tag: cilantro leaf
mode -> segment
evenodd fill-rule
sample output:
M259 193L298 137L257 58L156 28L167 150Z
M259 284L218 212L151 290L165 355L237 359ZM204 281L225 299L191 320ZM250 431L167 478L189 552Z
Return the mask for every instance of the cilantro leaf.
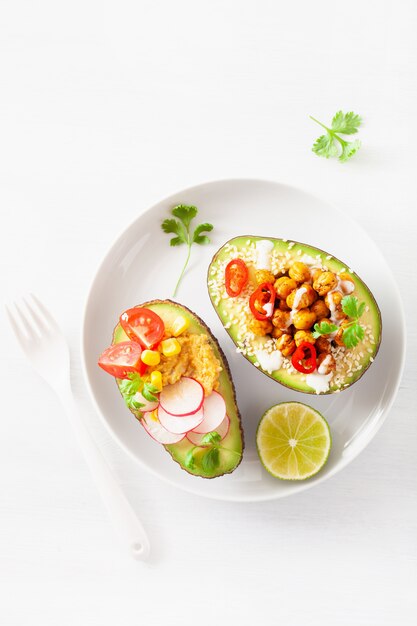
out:
M150 383L145 383L142 390L142 394L144 398L150 402L156 402L159 400L158 399L154 394L158 392L158 391L157 387L156 387Z
M174 216L179 218L184 225L186 229L188 229L192 220L197 215L198 211L197 207L190 205L191 206L185 205L178 205L172 209L172 213Z
M313 144L312 151L319 156L327 158L338 156L340 162L345 162L351 158L359 149L361 145L360 140L355 140L351 142L345 140L339 135L349 135L357 133L359 127L362 121L361 117L353 112L344 113L339 110L334 116L330 128L312 116L310 118L326 130L326 134L320 136Z
M338 330L338 327L330 322L328 322L324 320L322 320L320 324L316 323L315 325L314 323L314 328L313 337L316 339L321 336L330 334Z
M332 123L332 130L347 135L354 134L357 132L362 120L360 116L352 112L349 112L345 114L341 111L338 111L333 118Z
M219 466L220 458L219 449L216 447L211 448L203 455L201 463L203 471L206 473L211 473Z
M170 211L178 220L172 218L168 218L163 221L161 225L162 230L169 235L171 233L177 235L170 240L170 245L174 247L178 246L182 244L186 244L188 249L187 256L185 262L173 293L173 297L175 297L180 283L187 267L190 258L192 243L203 245L210 243L210 239L206 235L202 234L213 230L213 225L208 223L204 223L197 226L191 235L190 228L191 222L197 216L198 210L196 206L179 204Z
M312 149L317 155L329 158L338 154L338 150L336 145L335 140L331 135L327 134L328 135L323 135L318 138L313 145Z
M120 390L123 395L133 395L141 389L143 383L142 379L139 374L132 372L128 374L128 378L122 380L119 386Z
M362 341L364 337L364 330L362 326L357 323L353 323L355 324L350 325L344 329L343 333L343 337L342 337L344 345L348 348L356 347L360 341Z
M184 460L184 464L187 468L191 470L195 468L195 464L194 453L195 447L192 447L187 453Z
M355 154L359 149L362 143L358 140L354 140L356 141L350 142L343 141L342 146L342 152L338 159L342 162L345 162Z
M210 239L206 236L201 235L201 233L206 232L211 232L213 229L213 225L208 223L203 223L196 227L194 231L193 236L192 238L193 242L200 244L206 244L210 243Z
M357 322L362 315L366 307L365 302L359 303L358 299L354 296L350 295L344 297L341 302L343 311L348 317L353 319L343 329L342 339L344 344L347 348L356 347L360 341L364 340L365 333L364 328Z
M144 405L135 399L136 394L142 390L143 385L143 381L139 374L134 372L128 374L128 378L121 380L119 386L120 391L126 404L128 408L135 411L139 411Z
M358 306L358 300L355 296L349 295L344 297L341 301L342 309L345 314L349 317L357 318L359 317Z
M214 431L207 433L202 437L201 443L204 444L213 444L217 443L221 441L221 437L218 432Z

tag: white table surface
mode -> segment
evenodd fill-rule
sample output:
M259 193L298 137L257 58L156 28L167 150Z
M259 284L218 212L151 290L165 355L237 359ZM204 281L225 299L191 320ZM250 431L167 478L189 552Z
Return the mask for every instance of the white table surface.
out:
M0 119L1 293L7 301L28 290L36 292L60 320L72 347L74 388L82 410L102 450L150 534L154 554L149 566L132 561L121 551L57 400L33 373L10 334L1 311L2 418L0 422L0 622L6 626L176 624L273 623L331 626L414 624L416 609L417 532L416 290L417 206L416 129L417 81L415 69L417 7L413 1L294 2L229 0L159 2L123 0L117 2L80 0L70 2L9 0L0 2ZM409 349L403 382L390 415L372 443L347 469L319 487L288 499L251 505L211 501L176 490L143 471L120 450L102 426L89 401L80 368L79 343L82 308L95 267L117 234L144 209L169 193L195 183L227 177L260 177L293 184L345 209L371 234L395 269L407 313ZM364 115L363 149L348 165L317 158L309 149L320 130L307 118L310 113L326 121L341 107Z

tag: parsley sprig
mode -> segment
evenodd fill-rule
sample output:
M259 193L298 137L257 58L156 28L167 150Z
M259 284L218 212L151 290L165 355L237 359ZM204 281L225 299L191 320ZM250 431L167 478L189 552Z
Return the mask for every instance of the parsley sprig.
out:
M191 470L195 469L196 465L195 451L207 447L200 459L202 471L206 474L211 474L219 467L220 461L220 450L231 452L240 456L240 453L220 445L221 437L218 432L213 431L203 435L200 446L195 446L188 451L185 458L185 466Z
M365 302L359 303L358 299L354 296L350 295L344 297L341 301L342 309L347 316L352 319L343 327L343 334L342 336L343 342L347 348L356 347L360 341L364 339L365 332L363 326L360 325L359 320L365 309Z
M209 223L203 223L197 226L192 233L190 230L191 221L196 217L198 210L195 206L181 204L173 208L171 212L178 219L170 218L164 220L161 225L162 229L165 233L171 233L176 235L170 241L170 246L178 246L183 244L187 244L188 250L186 260L176 285L173 295L175 297L180 283L182 279L190 258L192 243L203 245L210 243L210 239L202 233L213 231L213 225Z
M159 399L154 395L158 390L155 386L148 382L144 382L140 375L137 373L129 373L128 378L121 380L119 387L125 402L128 408L134 411L139 411L145 405L135 399L136 392L140 392L144 398L150 402L154 402Z
M353 112L344 113L339 110L332 119L331 129L312 116L310 118L326 130L326 134L320 136L315 142L312 149L317 155L327 158L338 156L340 162L345 162L348 160L359 150L361 144L360 140L348 141L339 136L341 135L351 135L357 133L362 121L361 117Z

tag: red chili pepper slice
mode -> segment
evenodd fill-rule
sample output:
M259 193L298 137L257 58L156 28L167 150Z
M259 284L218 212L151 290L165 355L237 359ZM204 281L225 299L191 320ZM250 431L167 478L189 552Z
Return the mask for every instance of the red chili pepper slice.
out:
M237 258L230 261L226 267L225 272L225 285L227 293L230 297L235 297L240 294L247 283L248 279L248 268L242 259Z
M262 321L271 318L273 314L276 292L272 283L263 283L257 287L250 297L249 303L251 311L255 318ZM264 312L264 314L256 308L256 302L260 303ZM268 307L271 311L265 310L265 305L273 305Z
M292 356L292 364L295 369L300 372L306 374L311 373L315 371L317 366L316 355L316 350L313 344L306 342L302 342L295 351Z

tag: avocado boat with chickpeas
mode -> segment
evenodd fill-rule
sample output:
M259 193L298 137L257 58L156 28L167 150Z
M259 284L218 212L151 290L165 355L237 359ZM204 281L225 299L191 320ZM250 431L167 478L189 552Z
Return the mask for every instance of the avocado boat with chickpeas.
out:
M359 379L374 361L380 345L382 328L380 310L369 288L348 266L330 254L313 246L283 239L240 236L229 240L215 255L208 269L208 289L211 301L223 324L241 354L266 375L286 386L302 392L314 394L330 394L346 389Z

